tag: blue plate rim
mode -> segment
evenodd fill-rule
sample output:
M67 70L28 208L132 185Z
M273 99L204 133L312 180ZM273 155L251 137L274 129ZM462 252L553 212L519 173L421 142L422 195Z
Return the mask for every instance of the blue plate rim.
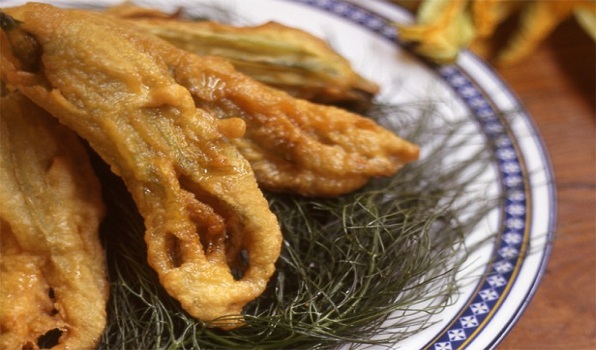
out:
M527 251L530 247L531 222L531 186L522 151L514 134L509 128L508 122L501 117L497 105L490 100L490 96L466 71L458 62L444 66L433 65L421 58L462 100L480 125L485 137L496 147L495 154L500 154L500 158L496 157L498 163L501 189L506 195L506 202L500 213L503 230L499 232L493 255L493 260L487 267L487 273L478 283L474 292L464 307L460 309L455 318L424 346L425 349L443 350L465 348L484 330L490 321L492 315L497 312L517 279ZM543 170L548 182L549 211L548 215L547 244L543 247L538 269L520 305L512 314L510 321L489 343L489 348L494 348L502 341L522 315L536 291L546 270L551 251L556 228L557 196L554 184L554 174L548 151L533 119L522 106L520 100L507 86L492 67L469 51L465 50L462 54L473 60L475 65L489 74L494 84L498 85L519 108L518 115L523 117L533 132L533 138L537 145L544 165ZM368 29L406 50L406 45L399 41L398 34L390 19L366 8L343 0L284 0L290 2L303 4L343 18ZM395 7L401 11L408 12L394 4L383 2L382 5ZM493 294L487 291L498 292L498 298ZM489 310L481 308L486 305ZM526 208L521 210L520 204ZM510 152L513 147L514 155Z

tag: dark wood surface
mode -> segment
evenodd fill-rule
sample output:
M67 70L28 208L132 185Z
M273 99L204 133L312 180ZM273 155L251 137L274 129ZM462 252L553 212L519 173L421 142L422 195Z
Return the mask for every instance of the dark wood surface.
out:
M558 200L558 221L555 240L546 272L534 297L518 322L500 345L498 349L596 349L596 134L595 43L574 21L570 20L563 23L537 50L532 56L513 66L496 69L533 118L546 144L554 170Z

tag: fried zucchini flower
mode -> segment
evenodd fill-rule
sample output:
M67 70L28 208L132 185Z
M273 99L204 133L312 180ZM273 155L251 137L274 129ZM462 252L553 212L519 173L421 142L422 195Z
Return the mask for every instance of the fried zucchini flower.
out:
M237 26L202 20L189 20L180 17L179 13L168 14L152 9L138 7L128 3L106 9L107 14L126 19L142 30L162 38L177 47L202 56L217 56L225 58L231 62L237 70L261 82L285 91L293 96L319 103L336 105L357 110L364 110L370 106L373 98L379 92L379 86L355 72L348 60L333 50L327 42L304 31L275 22L270 22L255 26Z
M369 119L342 109L312 103L263 84L235 70L232 64L220 57L202 57L181 49L122 20L103 14L80 10L63 10L48 5L33 3L6 10L9 15L2 22L18 62L1 61L3 74L7 81L83 137L125 182L145 222L149 264L156 270L164 287L192 316L223 328L232 328L242 324L240 313L244 305L262 293L271 275L281 247L281 235L278 223L256 183L270 190L316 196L331 196L353 191L367 182L371 177L392 175L406 163L418 158L418 147L400 138ZM227 321L220 318L236 314Z
M415 44L414 51L421 55L441 64L453 62L461 49L469 48L485 58L495 58L495 64L511 65L525 58L565 19L574 16L582 27L596 40L596 2L591 0L515 1L493 0L420 0L415 23L411 25L397 25L401 40ZM499 25L514 15L519 15L519 22L516 30L508 38L504 48L497 50L490 39L498 30ZM398 4L404 1L393 0Z
M174 56L183 56L176 72L182 84L190 90L198 106L223 119L233 116L241 117L247 124L246 135L232 141L251 164L260 186L270 191L296 193L307 196L336 196L356 190L373 178L393 175L407 163L418 158L418 146L408 142L378 125L370 119L342 109L298 99L259 83L259 81L288 90L303 89L302 98L312 93L330 102L333 90L338 93L334 98L348 101L348 91L355 91L371 85L353 71L347 61L329 48L323 41L305 32L273 23L255 27L239 28L211 22L192 22L177 20L157 11L128 6L111 8L107 13L127 18L127 22L137 25L141 31L154 34L189 52L217 56L201 56L184 54L180 50ZM281 72L288 80L281 79L275 72ZM327 90L315 89L315 85ZM235 67L229 64L228 57Z
M92 170L85 148L76 134L58 123L54 118L19 93L10 93L0 99L0 269L0 349L93 349L98 342L106 324L106 305L109 291L103 251L99 237L99 226L104 214L99 182Z
M211 326L233 328L243 324L241 313L244 305L262 293L275 269L274 264L280 253L281 235L277 220L257 185L252 168L228 139L242 135L245 123L237 117L220 121L196 105L189 90L180 84L179 69L185 55L171 56L176 49L151 36L141 35L126 24L98 14L80 10L62 10L46 4L30 3L21 7L7 9L2 22L16 58L23 62L40 62L36 65L17 65L2 57L2 73L8 82L84 138L124 181L144 219L149 262L168 293L178 300L187 312ZM21 45L32 41L39 46L35 51ZM38 60L29 56L40 53Z

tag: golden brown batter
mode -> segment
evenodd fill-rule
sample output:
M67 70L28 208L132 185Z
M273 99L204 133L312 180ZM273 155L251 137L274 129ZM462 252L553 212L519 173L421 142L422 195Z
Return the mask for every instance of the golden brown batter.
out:
M2 69L9 82L84 138L125 182L145 220L149 264L157 271L161 282L169 293L180 301L185 310L197 318L208 322L224 316L234 315L233 319L215 321L212 325L228 328L241 325L240 314L244 305L262 293L275 268L274 264L280 252L281 233L276 219L259 189L249 164L225 136L241 135L245 123L237 118L220 122L210 114L196 106L189 91L176 81L176 67L161 40L139 34L118 22L90 12L62 10L44 4L29 4L22 7L5 11L24 23L14 30L23 30L41 45L41 65L28 70L18 70L4 59Z
M92 171L86 152L77 135L63 126L44 111L18 93L12 93L0 99L0 268L0 349L40 349L39 345L53 345L66 349L89 349L97 345L106 323L106 304L108 296L108 284L105 270L104 253L99 241L98 228L104 211L100 196L99 183Z

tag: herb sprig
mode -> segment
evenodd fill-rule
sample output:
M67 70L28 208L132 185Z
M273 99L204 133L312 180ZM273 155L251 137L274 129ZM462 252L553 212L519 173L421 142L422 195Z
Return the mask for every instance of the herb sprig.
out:
M482 200L473 195L478 178L489 166L492 154L489 146L462 132L469 129L470 119L444 120L428 108L379 105L370 115L378 122L422 146L422 159L409 165L394 177L374 180L360 191L334 199L316 199L276 194L267 194L272 210L278 215L285 241L276 272L263 296L248 305L245 311L246 326L227 332L211 328L187 315L159 284L156 274L147 266L142 221L122 186L105 168L102 172L106 200L110 210L103 232L108 258L112 289L108 312L109 320L100 349L269 349L354 347L375 344L390 345L431 325L433 316L455 301L460 285L455 276L473 247L465 244L465 239L499 203L498 198ZM461 160L453 156L465 148L467 156Z

